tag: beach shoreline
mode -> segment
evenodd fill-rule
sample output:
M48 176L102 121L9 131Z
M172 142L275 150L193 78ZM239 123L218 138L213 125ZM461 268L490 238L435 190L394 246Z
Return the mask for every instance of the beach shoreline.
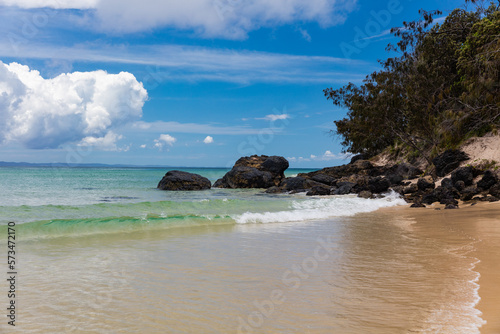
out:
M444 205L434 205L423 208L411 208L407 206L392 207L379 209L376 213L396 215L405 220L413 220L415 228L427 229L438 223L445 223L452 229L474 241L474 249L466 255L476 257L479 261L472 270L477 271L480 275L476 283L480 286L478 292L480 299L475 307L482 313L481 318L487 322L480 328L480 332L486 334L496 334L500 333L500 290L498 283L500 279L500 264L498 260L500 256L500 203L496 202L492 203L481 202L474 205L460 203L460 210L443 210Z

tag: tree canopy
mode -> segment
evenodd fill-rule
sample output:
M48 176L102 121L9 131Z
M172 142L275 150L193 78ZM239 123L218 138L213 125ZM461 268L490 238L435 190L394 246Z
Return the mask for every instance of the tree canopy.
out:
M390 31L401 40L395 45L389 45L387 49L395 52L399 55L380 62L382 69L367 76L361 86L350 83L338 89L328 88L324 90L324 95L336 105L348 109L346 118L335 121L336 133L341 137L344 151L353 153L378 154L388 147L401 144L410 151L417 152L429 161L431 156L447 148L453 148L469 137L495 130L500 124L500 5L492 3L486 8L474 1L467 1L476 3L475 11L456 9L449 14L442 24L433 24L433 17L442 14L438 11L429 12L421 11L420 21L404 22L403 27L394 28Z

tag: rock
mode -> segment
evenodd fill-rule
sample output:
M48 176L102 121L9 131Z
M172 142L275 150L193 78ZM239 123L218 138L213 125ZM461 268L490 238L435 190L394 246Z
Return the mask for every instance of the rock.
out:
M398 174L390 174L385 177L390 181L391 185L397 185L401 184L401 183L404 179L402 175Z
M386 173L386 176L393 175L400 175L403 179L407 179L409 180L417 178L417 177L423 173L423 171L408 163L400 163L402 164L397 164L390 167Z
M488 196L487 199L487 201L491 202L495 202L500 201L500 198L493 196Z
M453 184L455 184L459 181L463 181L466 187L472 185L474 177L474 168L469 166L467 167L462 167L457 169L452 172L451 177ZM457 189L459 188L455 186Z
M377 177L369 180L368 185L368 190L372 192L373 193L381 193L387 191L391 185L391 183L387 178Z
M482 178L477 184L477 186L484 190L488 190L489 189L498 182L498 178L495 173L494 174L491 170L487 170L484 174Z
M464 181L460 181L462 180L458 181L454 184L455 188L459 191L461 191L466 188Z
M470 158L468 156L465 152L458 150L448 150L431 160L436 168L436 172L437 176L442 177L446 175L454 170L459 167L460 163Z
M316 185L311 188L311 190L306 193L306 196L310 196L325 195L330 195L330 188L325 186L320 186Z
M269 188L265 191L265 193L274 194L278 193L282 193L282 189L279 187L277 186L273 186ZM215 184L214 185L215 187Z
M280 184L280 188L281 188L283 192L298 191L303 191L307 189L311 189L314 185L321 185L321 184L303 177L292 177L288 178L285 178Z
M418 191L418 187L416 183L413 183L403 189L403 194L417 193L416 192Z
M433 189L435 186L435 184L431 176L424 176L426 177L419 178L417 184L418 190L424 191L427 189Z
M472 199L475 195L480 193L479 189L475 186L468 186L470 187L466 187L460 191L462 201L468 201Z
M359 154L354 156L353 156L350 161L350 164L352 164L357 161L360 160L366 160L367 158L368 157L364 154Z
M489 188L489 194L495 197L499 197L500 199L500 183L498 183Z
M166 173L165 175L159 183L157 187L162 190L186 191L211 189L211 183L208 179L197 174L190 173L181 171L174 170Z
M275 185L273 178L273 175L269 172L264 172L252 167L247 167L240 166L236 167L233 167L222 179L219 187L236 189L239 188L269 188Z
M353 163L345 165L332 167L328 167L318 171L307 173L301 173L297 176L312 179L316 175L321 174L329 176L335 179L340 179L344 177L350 177L354 175L367 176L379 176L384 174L387 168L383 167L375 167L371 162L364 160L358 160Z
M416 202L414 203L409 207L412 208L425 208L426 206L420 202Z
M324 174L317 174L313 176L312 175L311 180L321 183L331 186L335 186L337 181L337 179L331 176Z
M372 198L373 198L373 196L372 192L368 191L364 190L366 191L361 191L358 195L358 197L367 199Z
M453 187L453 183L451 179L449 178L444 178L441 182L441 186L445 188L451 188Z
M458 209L459 207L457 205L451 204L449 204L445 206L445 209Z
M284 171L288 168L289 164L285 158L278 156L255 155L248 157L243 157L237 160L231 171L230 171L221 179L216 181L214 186L222 188L269 188L273 186L278 186L284 178Z
M392 186L388 189L391 190L401 195L404 195L404 187L400 185L396 186Z
M430 205L431 204L439 201L439 199L433 192L428 194L427 194L422 197L422 203Z
M348 182L339 182L337 183L338 189L335 190L333 194L336 195L344 195L348 194L352 192L355 185L354 183Z

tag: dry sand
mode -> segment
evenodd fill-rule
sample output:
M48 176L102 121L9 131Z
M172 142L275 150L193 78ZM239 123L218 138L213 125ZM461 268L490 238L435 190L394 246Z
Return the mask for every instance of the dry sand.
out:
M500 334L500 202L494 203L479 203L473 206L461 203L460 210L443 210L441 206L430 206L426 208L414 208L402 207L383 209L383 211L393 211L393 213L416 221L415 227L430 230L435 225L444 223L451 228L477 241L475 248L470 254L480 260L474 270L480 273L479 284L479 295L481 299L477 307L483 314L482 317L487 323L481 327L481 333L490 334Z

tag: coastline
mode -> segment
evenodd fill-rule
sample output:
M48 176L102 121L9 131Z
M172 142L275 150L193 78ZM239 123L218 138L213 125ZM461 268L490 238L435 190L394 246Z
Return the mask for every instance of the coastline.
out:
M443 210L443 205L435 205L424 208L412 208L405 206L382 208L376 213L390 214L398 216L402 219L414 221L413 228L427 231L431 231L439 225L473 240L474 248L465 255L475 257L478 261L472 269L480 275L476 283L480 286L478 292L480 300L474 307L482 313L481 318L487 322L480 328L480 332L486 334L496 334L500 333L500 296L500 287L498 283L500 279L500 264L498 260L500 256L500 202L490 203L481 202L474 206L461 204L459 210Z

